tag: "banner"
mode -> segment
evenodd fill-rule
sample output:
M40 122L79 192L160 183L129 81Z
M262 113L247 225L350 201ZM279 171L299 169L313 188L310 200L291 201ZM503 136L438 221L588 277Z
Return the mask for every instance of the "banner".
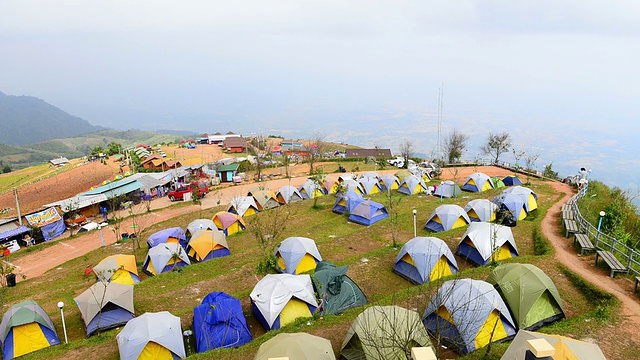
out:
M56 209L52 207L46 210L33 214L24 216L30 225L40 227L60 221L63 218L57 213Z

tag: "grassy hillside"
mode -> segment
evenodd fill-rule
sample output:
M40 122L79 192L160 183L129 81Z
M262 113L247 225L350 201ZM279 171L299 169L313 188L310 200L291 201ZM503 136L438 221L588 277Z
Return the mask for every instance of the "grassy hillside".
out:
M134 146L140 143L144 143L154 145L160 143L174 142L184 139L181 136L162 134L137 130L120 131L118 130L104 130L98 132L67 138L46 141L23 146L15 146L0 144L0 160L8 164L14 169L18 169L41 164L57 157L77 158L87 155L93 147L98 146L104 147L112 142L122 143L123 147Z
M185 267L153 278L140 273L142 281L135 289L135 302L136 314L166 310L181 318L183 330L191 326L193 308L210 291L224 291L240 299L255 341L236 349L218 350L193 357L201 359L252 359L259 345L281 331L290 332L303 331L330 339L337 354L348 327L361 309L350 310L340 315L331 315L298 321L279 330L266 333L250 310L249 293L262 275L255 272L261 252L250 230L227 238L232 255ZM391 247L392 227L389 218L369 227L365 227L348 222L345 215L336 215L330 211L335 199L332 195L318 198L318 206L313 208L313 201L303 201L291 205L292 218L281 237L302 236L314 239L324 259L342 265L350 265L349 274L360 286L373 304L396 304L415 309L421 314L441 281L421 286L414 286L390 271L399 248ZM115 336L121 329L115 329L87 339L78 310L73 304L73 298L92 284L94 279L83 278L83 269L111 254L132 252L131 241L97 250L68 262L36 279L28 279L14 288L7 289L6 300L10 305L26 299L33 299L40 303L50 315L60 331L60 313L54 304L61 300L70 305L64 308L70 343L66 346L57 346L39 352L30 357L36 359L79 359L99 353L101 359L118 359L118 352ZM551 253L540 256L536 243L547 241L537 236L541 220L551 205L558 200L558 196L546 185L534 184L534 190L539 194L539 209L512 229L521 257L509 261L532 263L541 268L553 278L565 302L565 310L569 319L543 329L552 332L580 337L587 335L596 338L598 329L609 327L602 322L610 321L607 314L594 306L593 300L582 291L584 286L567 275ZM398 215L397 234L402 244L413 236L413 208L418 210L418 236L436 236L444 240L450 248L455 250L466 228L434 234L422 228L429 215L440 204L440 198L429 196L408 196L393 194L393 201ZM200 214L196 212L153 225L143 230L142 238L165 228L179 226L183 227L196 218L210 218L218 209L209 209ZM474 268L463 260L457 259L462 272L449 278L468 277L484 280L495 265ZM463 206L470 200L476 198L490 198L501 190L493 190L482 194L466 194L456 199L445 199L444 203L453 203ZM494 345L486 359L499 359L507 344ZM486 353L484 349L468 355L465 359L478 359ZM387 203L384 195L379 194L372 197L376 202ZM145 251L138 252L139 271ZM455 354L445 353L442 358L456 358ZM10 256L24 256L19 252ZM268 215L263 212L258 217Z

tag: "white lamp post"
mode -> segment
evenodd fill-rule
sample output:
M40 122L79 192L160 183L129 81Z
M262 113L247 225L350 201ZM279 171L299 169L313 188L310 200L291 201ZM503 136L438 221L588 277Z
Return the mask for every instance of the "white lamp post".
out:
M443 201L444 184L444 182L441 182L440 185L440 193L441 191L440 199L441 204Z
M595 247L598 248L599 237L600 235L600 231L603 219L606 214L604 211L600 211L599 216L600 216L598 224L596 238L596 242Z
M68 341L66 327L63 307L64 309L64 303L61 301L57 303L57 305L59 308L61 313L62 323L65 341L65 344L68 344Z
M415 209L413 209L413 217L414 233L414 237L418 236L417 235L417 210Z

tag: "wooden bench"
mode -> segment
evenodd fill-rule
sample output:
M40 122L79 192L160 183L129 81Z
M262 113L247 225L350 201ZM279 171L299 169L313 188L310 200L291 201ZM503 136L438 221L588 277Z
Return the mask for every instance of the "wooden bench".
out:
M574 245L578 243L581 249L579 254L583 255L585 251L594 251L596 250L593 244L587 235L582 233L576 233L574 239Z
M569 209L562 211L562 215L563 219L571 220L575 220L574 218L574 214L573 210Z
M640 282L640 277L635 277L634 287L633 289L633 293L637 293L638 285Z
M565 219L563 221L565 229L566 232L565 237L569 238L569 234L574 234L579 232L579 230L577 224L575 220Z
M611 253L612 252L601 250L596 251L595 263L596 267L598 262L599 257L602 257L607 264L611 268L610 277L614 278L615 272L628 273L628 269Z

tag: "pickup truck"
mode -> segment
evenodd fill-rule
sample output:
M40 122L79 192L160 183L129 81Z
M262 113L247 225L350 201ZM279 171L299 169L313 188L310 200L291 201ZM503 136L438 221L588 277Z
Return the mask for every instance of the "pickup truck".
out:
M193 193L200 197L204 197L209 191L208 185L201 183L191 183L191 184L179 187L179 188L168 193L167 195L170 201L183 200L184 198L184 194L189 193Z

